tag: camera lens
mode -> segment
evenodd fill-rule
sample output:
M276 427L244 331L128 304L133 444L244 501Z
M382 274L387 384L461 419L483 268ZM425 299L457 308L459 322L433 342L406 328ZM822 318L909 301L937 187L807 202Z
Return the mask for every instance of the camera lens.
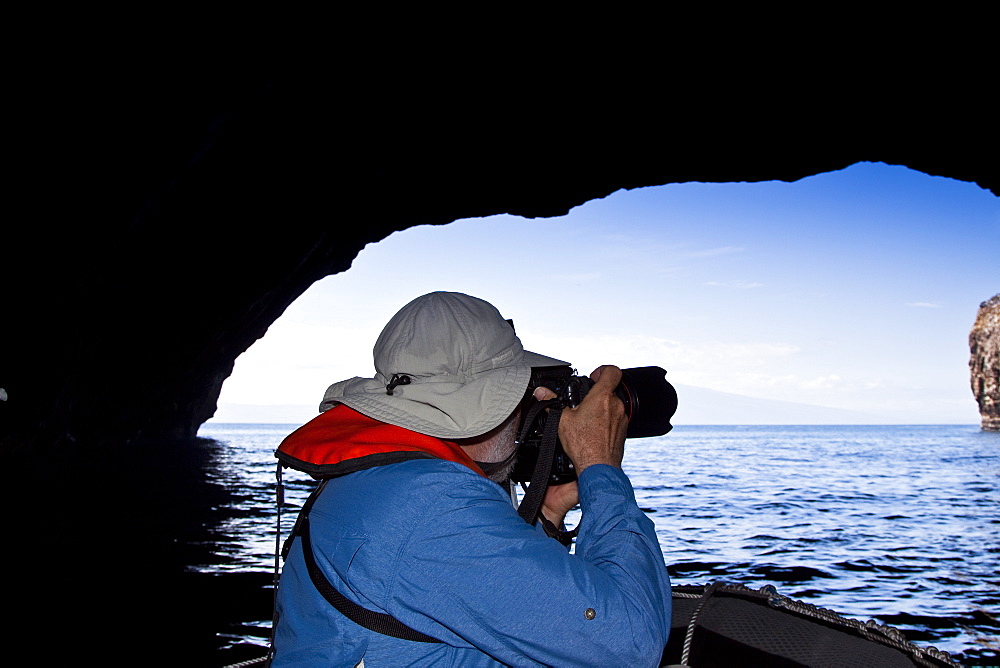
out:
M676 411L678 402L676 391L670 383L665 379L666 371L657 366L624 369L622 373L622 381L616 389L616 395L624 402L626 413L630 419L626 437L633 438L659 436L668 433L672 428L670 420Z

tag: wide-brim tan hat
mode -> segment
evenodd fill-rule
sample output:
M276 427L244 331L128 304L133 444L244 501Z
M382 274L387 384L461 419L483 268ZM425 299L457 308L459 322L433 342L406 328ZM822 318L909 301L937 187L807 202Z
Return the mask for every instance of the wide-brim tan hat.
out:
M434 292L415 299L400 310L385 326L374 347L375 378L357 377L336 383L327 389L320 407L323 412L341 403L371 418L420 433L445 439L467 438L484 434L500 424L513 412L524 396L533 367L569 366L567 362L525 351L511 324L488 302L461 293Z

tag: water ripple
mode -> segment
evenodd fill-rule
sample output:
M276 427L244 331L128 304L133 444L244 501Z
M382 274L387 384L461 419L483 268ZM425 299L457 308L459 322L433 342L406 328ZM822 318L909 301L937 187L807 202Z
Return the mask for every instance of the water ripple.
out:
M782 593L852 617L899 626L911 641L938 646L970 664L997 663L1000 631L1000 436L970 426L782 427L679 427L663 438L628 441L624 467L633 482L639 505L653 521L672 577L677 584L698 584L721 579L758 587L772 583ZM217 555L215 563L194 566L209 573L270 570L274 557L274 449L291 427L268 425L209 425L201 433L220 442L212 475L239 495L228 521L215 528ZM307 476L286 472L287 492L282 524L285 535L312 482Z

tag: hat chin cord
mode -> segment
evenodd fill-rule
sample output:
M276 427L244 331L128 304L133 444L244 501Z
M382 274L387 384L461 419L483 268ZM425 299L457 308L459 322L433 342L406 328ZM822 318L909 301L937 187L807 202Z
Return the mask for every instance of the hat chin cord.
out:
M407 385L411 383L411 379L410 375L397 373L392 375L390 381L386 386L386 395L393 396L393 390L399 385Z
M515 442L515 448L513 448L511 454L503 460L498 462L482 462L473 460L476 465L481 469L486 476L491 478L491 476L509 466L515 461L518 453L517 442Z

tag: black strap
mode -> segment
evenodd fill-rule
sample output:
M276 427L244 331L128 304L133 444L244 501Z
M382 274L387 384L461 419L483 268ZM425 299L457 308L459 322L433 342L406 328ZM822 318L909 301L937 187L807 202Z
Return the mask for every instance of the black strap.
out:
M558 400L548 400L535 403L526 417L522 431L519 437L519 442L523 440L538 414L549 406L549 410L535 468L527 491L518 508L518 514L529 524L534 524L537 518L548 485L556 447L558 431L558 425L562 409L562 403Z
M322 480L312 492L300 510L292 530L282 546L281 555L282 560L286 560L295 537L299 535L304 521L307 519L316 500L330 479L328 478Z
M576 538L579 532L579 526L570 531L565 531L558 528L543 515L539 516L545 533L550 537L555 539L567 547L573 543L573 539Z
M291 536L298 534L302 542L303 554L311 580L323 597L340 612L350 620L372 631L405 640L420 642L437 643L442 641L426 635L409 627L390 615L369 610L344 597L332 584L317 564L311 545L308 515L315 499L325 484L325 480L310 497L304 506Z

